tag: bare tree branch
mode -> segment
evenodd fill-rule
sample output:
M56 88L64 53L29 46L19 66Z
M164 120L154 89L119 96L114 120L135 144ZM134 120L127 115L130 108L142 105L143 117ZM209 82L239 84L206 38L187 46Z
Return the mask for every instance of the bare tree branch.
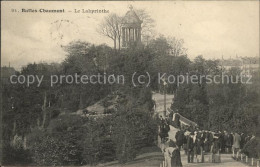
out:
M104 19L100 25L99 26L97 30L98 33L104 36L106 36L113 40L114 44L114 49L116 49L116 42L118 39L119 45L119 49L120 47L121 29L121 18L117 15L113 13L111 13L111 14L104 18Z

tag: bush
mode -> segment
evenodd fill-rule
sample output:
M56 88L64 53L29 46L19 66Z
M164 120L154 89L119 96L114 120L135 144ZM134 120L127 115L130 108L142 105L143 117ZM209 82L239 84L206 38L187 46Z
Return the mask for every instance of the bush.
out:
M32 132L29 138L31 145L29 147L32 153L32 157L34 162L38 165L77 165L81 164L82 160L81 156L82 148L81 144L83 139L83 129L84 121L78 116L65 115L53 120L52 121L47 129L49 131L39 133L40 130Z
M242 150L242 152L246 154L249 158L258 158L256 159L260 158L260 139L259 137L255 137L255 138L248 141Z
M15 148L13 147L8 144L4 144L3 149L3 153L2 164L5 165L26 165L31 163L32 162L31 155L29 151L30 150L25 150L21 147L19 148Z
M84 134L85 134L82 146L83 146L83 150L82 154L83 160L82 164L87 164L96 165L98 161L99 162L105 162L114 160L116 158L115 153L115 143L112 141L110 133L111 117L110 116L103 118L89 119L86 123L84 129L85 130Z
M89 164L94 165L98 162L105 162L110 161L115 159L115 145L108 134L109 127L107 123L111 123L105 119L101 118L94 120L83 118L79 116L75 115L63 115L52 121L47 129L46 133L40 130L35 130L30 134L29 141L31 144L30 148L32 155L33 162L38 165L82 165Z
M62 165L62 153L60 149L59 151L60 145L59 141L56 141L58 140L54 138L49 136L45 136L47 137L41 138L42 140L34 143L32 146L31 150L33 154L33 161L38 165Z
M157 128L155 120L153 120L151 114L150 116L149 112L141 111L137 109L133 111L128 111L127 109L121 108L120 108L113 120L115 124L112 129L113 139L114 142L116 147L116 151L117 159L118 159L120 163L125 163L125 162L133 160L136 156L139 150L144 147L154 145L156 137L155 137L157 132Z
M33 161L38 165L84 165L86 164L95 165L99 162L105 162L117 159L122 163L133 160L136 156L139 150L144 147L153 145L156 138L157 129L156 122L152 117L153 113L151 112L152 104L150 93L147 91L142 91L139 89L134 90L139 92L136 98L128 97L126 92L122 103L118 106L116 111L110 116L102 117L88 118L70 114L66 115L62 115L51 121L46 132L33 132L31 140L32 145L30 149L33 155ZM144 101L142 97L145 93L147 97Z

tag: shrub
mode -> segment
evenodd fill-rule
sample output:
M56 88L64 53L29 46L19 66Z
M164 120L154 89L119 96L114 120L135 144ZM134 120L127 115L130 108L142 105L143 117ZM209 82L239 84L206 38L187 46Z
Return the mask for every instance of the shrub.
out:
M82 161L81 155L82 151L82 147L81 144L83 139L82 134L83 136L83 130L84 121L78 116L71 116L65 115L53 120L48 127L48 131L44 132L42 131L40 135L38 131L34 131L30 136L29 142L33 144L29 147L32 153L33 161L38 165L79 165ZM35 135L32 134L35 133Z
M19 148L15 148L8 144L4 144L3 147L3 151L2 164L5 165L26 165L31 163L32 162L31 155L29 151L30 150L25 150L21 147Z

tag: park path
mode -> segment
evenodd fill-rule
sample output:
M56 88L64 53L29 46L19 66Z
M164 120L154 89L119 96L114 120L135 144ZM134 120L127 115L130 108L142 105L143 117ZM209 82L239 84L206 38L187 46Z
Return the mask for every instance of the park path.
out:
M220 167L245 167L246 165L238 161L235 161L232 157L231 158L232 154L221 154L221 162L219 163L212 163L208 161L209 159L209 155L205 155L204 158L205 158L205 162L203 163L187 163L187 157L184 153L184 151L181 151L181 155L183 167L201 167L199 166L206 167L211 167L215 166Z
M156 104L156 111L158 114L163 116L164 106L164 94L157 93L153 93L153 100L155 100ZM172 94L167 94L166 97L166 108L170 108L170 107L172 103L172 99L173 101L174 95Z
M205 155L205 162L203 163L187 163L187 157L184 152L185 151L181 151L181 158L183 166L184 167L201 167L199 166L208 167L214 166L225 167L243 167L248 166L238 161L235 161L231 156L233 155L229 154L221 154L221 163L211 163L208 161L209 157L209 155ZM159 115L163 115L164 105L164 95L159 93L153 93L153 99L155 100L156 104L156 111ZM166 108L170 108L174 95L166 95ZM169 138L175 138L176 129L172 127L171 128L169 132ZM158 140L160 140L159 138Z

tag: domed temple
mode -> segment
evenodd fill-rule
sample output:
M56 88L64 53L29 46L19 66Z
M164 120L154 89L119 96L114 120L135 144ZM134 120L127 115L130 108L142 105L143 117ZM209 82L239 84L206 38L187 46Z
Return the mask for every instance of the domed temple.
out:
M130 10L127 12L122 21L122 47L127 47L131 45L137 45L141 43L141 26L142 22L134 11L132 6L129 7Z

